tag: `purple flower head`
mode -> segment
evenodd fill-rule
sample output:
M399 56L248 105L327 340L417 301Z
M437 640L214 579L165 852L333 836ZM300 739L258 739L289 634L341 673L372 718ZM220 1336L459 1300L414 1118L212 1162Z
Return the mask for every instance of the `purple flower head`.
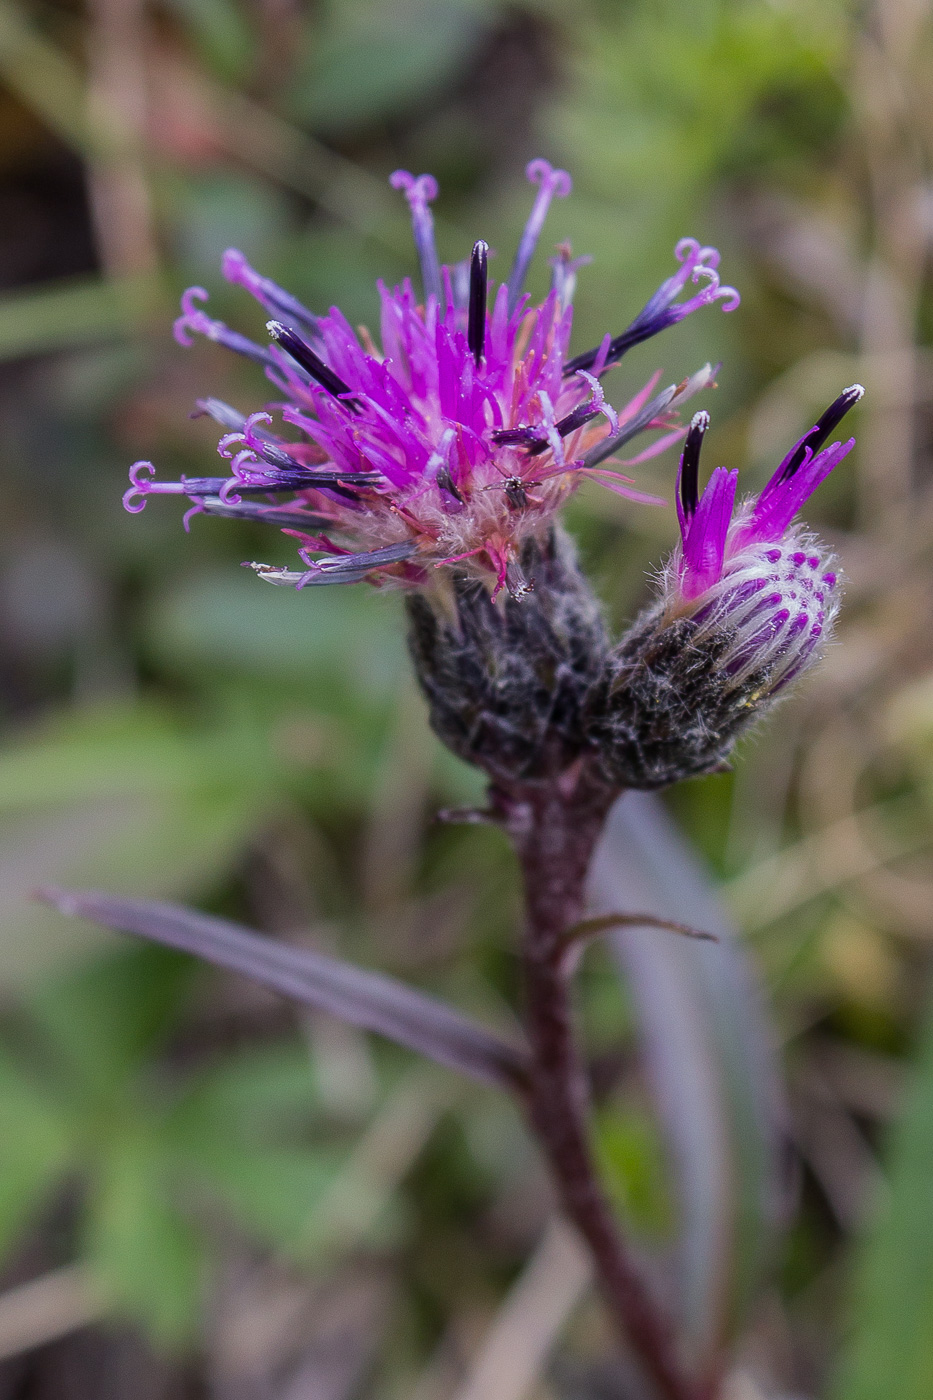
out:
M688 428L680 464L677 507L682 540L664 572L664 594L669 617L691 617L697 627L692 639L699 646L706 637L729 638L718 666L737 686L758 672L766 676L768 694L782 688L815 659L832 626L839 605L840 583L835 563L818 542L793 520L804 503L854 445L854 439L823 446L846 413L864 394L860 384L846 389L787 455L759 495L746 500L734 511L738 472L716 467L701 496L698 489L700 448L709 424L709 414L697 412Z
M355 331L336 307L319 316L230 249L221 264L227 280L247 290L269 314L269 342L260 344L206 314L202 287L185 292L174 336L184 346L200 334L259 364L276 390L275 400L249 416L213 398L197 405L225 429L217 448L225 464L219 475L158 483L150 463L134 464L126 509L140 511L151 494L179 494L191 502L184 524L199 512L274 523L297 540L301 568L251 566L271 582L301 587L365 579L417 585L429 582L434 569L452 565L520 598L530 587L517 562L526 542L540 537L570 493L587 477L633 500L652 501L606 461L643 431L663 431L623 467L653 456L683 436L676 410L689 397L714 382L709 364L680 384L657 392L657 375L621 408L607 401L602 376L632 347L718 298L726 311L738 304L738 293L719 284L717 251L684 239L675 250L682 266L656 292L625 332L569 359L573 291L580 260L563 243L552 261L552 291L536 306L522 290L550 204L571 192L570 176L537 159L526 172L539 189L506 282L489 285L489 245L478 240L468 261L449 268L438 262L430 204L438 193L434 177L396 171L390 182L409 202L423 291L419 299L409 279L391 290L380 283L380 348L366 330ZM678 301L689 283L700 289Z

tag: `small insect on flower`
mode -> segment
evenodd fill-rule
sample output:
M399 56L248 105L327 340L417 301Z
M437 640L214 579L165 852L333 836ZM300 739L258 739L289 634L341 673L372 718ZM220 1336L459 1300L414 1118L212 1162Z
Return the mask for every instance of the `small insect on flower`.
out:
M609 659L607 670L587 699L585 724L606 773L626 787L656 788L721 765L739 734L820 655L840 605L840 580L836 561L812 535L793 520L804 503L854 445L854 439L824 446L846 413L863 397L864 389L858 384L843 391L812 428L794 445L759 495L734 506L738 472L717 467L701 495L699 491L699 453L710 421L707 413L696 413L688 430L680 463L678 501L681 541L661 573L661 599L641 616Z
M579 483L589 477L633 500L652 501L607 462L632 439L649 429L662 432L634 461L653 456L682 437L677 406L714 380L709 364L679 385L657 392L657 374L621 409L610 406L601 381L629 349L717 299L730 311L740 300L734 288L719 285L717 251L686 238L675 249L680 264L624 332L570 359L573 288L580 263L563 244L552 261L552 288L541 304L532 306L523 286L551 201L570 194L570 177L537 159L526 170L538 192L506 282L489 288L489 245L479 239L468 261L449 268L438 263L430 205L438 191L433 176L396 171L390 181L408 200L424 291L419 301L409 279L391 290L381 284L381 351L366 332L356 333L337 308L319 317L231 249L223 257L223 275L252 294L269 314L269 343L262 346L206 314L202 287L185 292L174 335L183 346L200 334L256 362L276 388L277 400L249 416L214 398L198 404L226 430L218 443L224 474L159 483L149 462L135 463L124 504L139 512L152 494L174 494L190 499L185 525L198 513L256 520L278 526L297 539L301 568L251 565L267 581L299 587L366 580L423 587L440 568L482 581L494 596L504 587L518 597L529 592L519 564L527 543L546 540L556 512Z

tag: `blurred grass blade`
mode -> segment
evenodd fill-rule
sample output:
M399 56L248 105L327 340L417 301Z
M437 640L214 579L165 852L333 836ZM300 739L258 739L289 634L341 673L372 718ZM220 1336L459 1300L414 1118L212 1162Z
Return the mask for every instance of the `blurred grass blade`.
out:
M74 1147L74 1125L69 1116L69 1108L38 1075L27 1073L5 1049L0 1049L0 1258L4 1257L17 1242L44 1200L51 1198L57 1181L68 1166ZM3 1308L0 1302L0 1359L3 1345Z
M25 1351L59 1340L73 1331L99 1320L104 1315L105 1307L87 1267L80 1264L67 1266L45 1274L0 1293L0 1363Z
M45 888L38 896L68 915L79 916L186 951L251 978L291 998L376 1033L480 1081L514 1089L523 1086L526 1060L521 1050L434 999L379 972L364 970L318 953L285 945L231 922L160 902L120 898L101 893Z
M366 1128L328 1187L305 1217L293 1240L299 1255L317 1262L348 1255L361 1248L388 1212L397 1189L423 1151L444 1113L456 1103L457 1087L449 1078L441 1079L432 1068L419 1064L401 1080Z
M41 117L65 143L83 154L93 154L98 145L93 125L89 120L83 75L69 55L48 40L32 24L23 9L7 0L0 0L0 75L7 86Z
M610 935L611 946L633 995L646 1065L674 1169L679 1200L680 1250L677 1272L682 1323L699 1367L710 1364L724 1341L734 1333L758 1278L776 1226L780 1200L777 1081L764 1016L741 952L708 879L655 797L629 793L615 805L597 854L590 884L593 911L641 909L711 931L719 942L695 941L654 929L622 928Z
M232 81L241 79L248 74L249 66L257 41L247 20L246 11L232 0L170 0L170 7L182 20L193 35L208 65Z
M851 1325L851 1341L831 1393L833 1400L927 1400L933 1393L933 1013L931 1009L903 1110L893 1130L889 1155L889 1191L871 1230L862 1245Z
M550 1355L562 1331L593 1280L590 1255L572 1227L559 1216L549 1222L537 1249L498 1310L464 1381L454 1394L453 1400L521 1400L537 1392Z
M146 275L110 280L94 277L71 278L0 296L0 361L128 336L138 331L139 326L159 303L161 292L157 278Z
M490 22L486 0L448 0L440 6L433 0L399 0L389 9L378 3L333 6L327 13L328 22L310 50L305 68L290 85L286 100L301 122L333 134L362 128L394 112L404 111L446 82L478 47Z

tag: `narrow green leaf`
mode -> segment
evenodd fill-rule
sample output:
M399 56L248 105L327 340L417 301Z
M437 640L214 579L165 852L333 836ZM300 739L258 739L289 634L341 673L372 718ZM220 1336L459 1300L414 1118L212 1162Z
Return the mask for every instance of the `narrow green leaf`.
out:
M84 707L45 718L42 723L22 729L0 753L0 864L16 875L0 885L3 957L0 961L0 986L33 981L44 969L72 960L80 950L104 939L66 930L29 897L33 885L50 880L101 885L153 895L201 892L217 878L290 781L303 779L309 759L289 760L277 743L274 715L240 712L210 726L184 723L160 706L127 703Z
M888 1158L890 1170L889 1190L859 1252L850 1344L830 1394L836 1400L929 1400L933 1393L933 1018L930 1014L900 1118L893 1129Z
M141 320L159 303L161 293L158 283L148 276L116 280L97 277L81 277L46 284L0 296L0 361L124 337L137 331Z
M48 1092L47 1086L31 1077L4 1052L0 1052L0 1257L15 1241L68 1165L73 1152L73 1140L67 1113Z
M304 1134L320 1113L311 1056L306 1042L298 1040L291 1043L267 1045L229 1054L195 1071L186 1082L185 1090L171 1112L167 1129L179 1143L198 1142L218 1132L228 1136L231 1131L258 1143L296 1131Z
M334 7L329 25L311 49L308 68L293 88L291 106L302 119L328 131L350 128L411 104L446 80L480 39L487 21L483 0L405 0L389 9L370 3Z
M235 0L170 0L171 7L189 27L208 63L224 77L233 80L242 79L255 55L256 39L247 23L245 7L237 4Z
M231 725L199 730L179 724L170 714L155 707L102 707L62 714L27 732L0 754L0 811L21 810L53 804L83 802L137 795L171 795L199 790L257 789L270 784L278 771L268 732L254 725Z
M84 1226L86 1258L104 1298L116 1309L140 1320L160 1344L175 1348L195 1336L200 1318L205 1268L204 1252L194 1230L174 1206L172 1180L158 1141L144 1133L108 1144L108 1150L93 1177Z
M604 1179L617 1205L635 1230L655 1239L662 1239L671 1235L675 1217L662 1141L656 1124L646 1111L637 1106L612 1103L602 1109L595 1121L595 1140Z
M68 54L51 43L29 20L26 13L10 0L4 0L0 7L0 72L5 82L26 104L37 112L65 143L85 154L92 154L100 148L97 134L89 118L85 88L80 69Z
M39 1029L57 1054L64 1072L96 1101L132 1076L173 1027L195 968L189 960L160 947L121 948L41 985L30 999L30 1009Z
M205 1140L186 1165L204 1187L231 1212L236 1221L265 1243L284 1250L294 1249L303 1244L317 1205L340 1172L340 1159L334 1148L234 1145L219 1139Z

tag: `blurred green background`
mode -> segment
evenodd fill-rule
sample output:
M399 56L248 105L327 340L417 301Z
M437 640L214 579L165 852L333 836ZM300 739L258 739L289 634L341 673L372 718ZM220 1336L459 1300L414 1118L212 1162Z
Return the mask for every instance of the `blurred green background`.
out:
M400 600L362 587L287 593L238 571L242 559L291 560L291 543L236 522L197 518L186 537L173 500L129 517L119 505L130 461L152 457L163 477L212 472L217 430L187 417L199 393L259 406L262 378L206 342L184 352L169 334L180 291L193 282L210 288L215 315L256 334L263 314L219 278L219 255L232 243L314 308L338 302L353 323L377 322L375 283L414 271L405 204L386 184L396 166L437 174L439 250L456 260L482 235L505 268L531 199L523 164L542 154L573 172L574 196L554 207L545 237L594 255L578 281L576 347L622 328L671 269L673 243L686 234L717 245L744 304L732 317L708 309L629 356L616 382L638 387L659 363L668 382L721 358L707 462L739 465L751 490L844 385L864 382L856 451L812 504L809 520L839 548L850 585L840 635L818 675L744 747L734 772L685 785L666 804L712 870L762 983L786 1081L787 1227L765 1288L741 1321L728 1400L821 1395L840 1400L933 1400L933 1028L929 1011L933 884L933 477L930 466L933 21L926 0L512 0L88 0L0 4L0 1245L0 1400L354 1400L354 1396L426 1400L619 1400L632 1394L572 1243L560 1235L543 1170L510 1106L322 1017L307 1017L243 983L68 921L30 901L36 883L67 883L186 900L410 979L504 1025L515 1002L516 873L497 833L434 824L435 809L479 800L481 783L434 742L406 665ZM580 999L600 1095L600 1152L632 1231L663 1248L678 1208L646 1087L627 988L598 949L584 968ZM616 626L633 614L675 533L674 511L636 507L587 485L569 512L584 558ZM674 455L639 468L639 486L669 495Z

